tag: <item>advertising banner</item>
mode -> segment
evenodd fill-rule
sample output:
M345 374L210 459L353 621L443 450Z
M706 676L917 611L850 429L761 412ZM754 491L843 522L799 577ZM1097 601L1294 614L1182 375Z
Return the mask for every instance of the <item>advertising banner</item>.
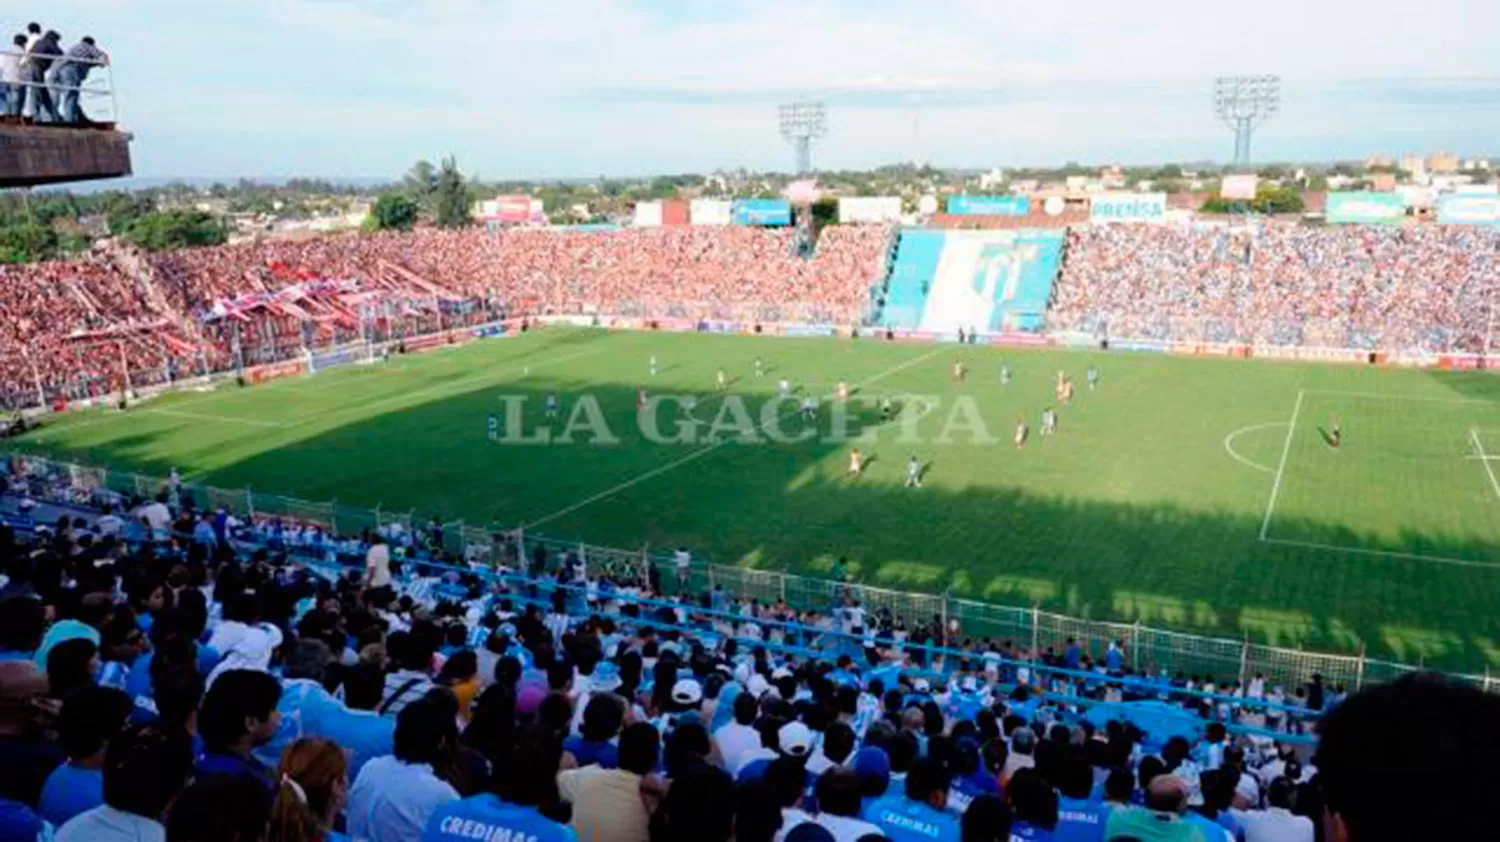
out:
M1250 201L1256 198L1258 183L1258 178L1255 174L1225 175L1221 182L1220 197L1229 200L1235 200Z
M793 323L785 325L784 335L791 337L834 337L836 332L834 325L820 324L797 324Z
M901 197L841 197L838 201L839 222L847 224L896 222L900 220L902 210Z
M661 224L671 226L689 224L689 204L683 199L670 199L661 202Z
M983 196L955 195L947 198L947 213L951 215L1027 216L1030 212L1030 198L1022 196Z
M1159 340L1133 339L1116 339L1110 338L1109 343L1110 350L1153 352L1164 353L1170 349L1171 343Z
M737 225L774 226L786 226L791 224L791 204L785 200L769 199L747 199L734 202L732 221Z
M1328 222L1338 224L1397 224L1405 220L1406 200L1395 192L1331 192L1327 194L1326 217Z
M1165 193L1105 193L1092 196L1090 218L1092 223L1162 223L1166 221L1167 207L1167 197Z
M652 202L640 202L635 206L633 223L635 227L656 227L662 225L663 219L662 202L650 201Z
M1029 347L1044 346L1049 344L1047 338L1039 334L1006 333L1002 334L990 335L988 339L989 344L1000 346L1024 346Z
M530 220L532 213L532 197L524 195L512 195L510 196L500 196L489 202L484 203L485 215L485 221L495 221L505 223L523 223Z
M1452 225L1482 225L1487 226L1500 225L1500 196L1468 195L1447 195L1440 197L1437 207L1438 223Z
M693 199L690 204L690 219L692 225L729 225L732 221L733 202L727 200L707 199Z

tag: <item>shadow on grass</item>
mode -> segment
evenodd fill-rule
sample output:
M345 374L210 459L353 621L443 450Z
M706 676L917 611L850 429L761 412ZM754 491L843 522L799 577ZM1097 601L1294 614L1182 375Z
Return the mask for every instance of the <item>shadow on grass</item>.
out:
M539 533L628 548L686 546L712 561L819 574L842 555L866 584L1053 610L1084 617L1203 632L1282 645L1348 651L1457 669L1478 670L1500 656L1500 613L1492 610L1500 579L1500 546L1460 536L1410 532L1390 541L1335 524L1278 516L1274 534L1295 537L1300 545L1259 542L1260 513L1197 509L1171 502L1128 504L1060 496L1007 485L944 486L942 464L923 460L924 488L902 488L910 446L893 440L900 422L882 423L877 407L860 405L849 417L850 433L874 433L874 442L749 443L700 438L732 421L726 401L690 420L668 403L654 417L666 434L700 436L694 443L648 441L636 412L636 386L533 377L524 384L506 383L504 393L520 399L519 431L526 437L571 438L572 444L500 444L488 440L489 417L505 411L500 387L466 391L326 429L266 430L264 450L206 472L198 481L227 489L246 486L309 500L399 510L477 525L533 524ZM58 455L158 476L195 467L172 442L190 422L154 433L126 434ZM856 484L845 481L846 450L853 445L867 454L866 473ZM615 442L595 441L581 395L589 395ZM786 401L775 413L786 435L804 431L794 401ZM544 421L545 395L565 395L562 419ZM1018 458L1007 441L992 455L973 450L974 458ZM758 422L768 396L756 395L744 408ZM38 450L64 451L68 430L63 430ZM1370 552L1415 553L1451 562L1377 555ZM830 429L825 403L815 432Z

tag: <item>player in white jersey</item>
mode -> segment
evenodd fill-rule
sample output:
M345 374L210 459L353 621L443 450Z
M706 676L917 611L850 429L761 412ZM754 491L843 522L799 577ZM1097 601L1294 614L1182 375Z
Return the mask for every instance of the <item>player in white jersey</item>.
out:
M791 384L786 378L782 378L778 385L779 393L782 398L786 398L791 396Z
M801 406L801 414L803 419L811 421L816 419L816 402L812 396L808 395L803 398Z
M723 368L719 368L716 374L716 387L718 391L723 392L727 390L728 386L728 380L727 375Z
M760 378L764 376L764 366L763 361L758 355L754 360L754 375L756 378Z
M922 464L914 453L908 461L905 483L905 487L922 487Z
M649 360L648 366L649 374L653 377L657 375L659 368L658 358L654 355L652 355Z

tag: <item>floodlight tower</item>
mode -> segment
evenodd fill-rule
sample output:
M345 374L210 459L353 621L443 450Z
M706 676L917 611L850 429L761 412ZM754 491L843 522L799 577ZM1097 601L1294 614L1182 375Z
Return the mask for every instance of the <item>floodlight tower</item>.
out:
M793 148L795 154L796 176L812 172L811 155L813 143L826 135L827 127L825 103L820 102L803 101L778 106L780 134Z
M1235 132L1235 146L1234 163L1238 166L1247 166L1250 162L1250 148L1253 131L1278 112L1280 101L1280 77L1274 75L1228 76L1215 78L1214 105L1216 116Z

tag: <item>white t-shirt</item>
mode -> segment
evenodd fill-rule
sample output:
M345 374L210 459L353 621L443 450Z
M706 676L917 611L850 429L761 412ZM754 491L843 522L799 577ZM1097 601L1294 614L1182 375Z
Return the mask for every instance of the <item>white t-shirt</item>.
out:
M367 552L366 565L371 587L388 587L391 583L389 547L384 544L376 544L371 546Z
M1312 822L1308 817L1292 815L1287 809L1274 807L1263 811L1257 810L1245 811L1231 810L1231 815L1241 826L1244 832L1246 842L1313 842L1315 834Z
M741 725L737 722L731 722L714 732L714 742L718 747L718 756L724 759L724 767L731 774L736 773L747 755L760 747L760 732L748 725Z
M219 675L228 670L241 669L268 671L273 650L282 644L283 637L279 628L272 624L264 623L253 626L237 621L225 621L215 628L207 645L221 653L222 659L207 679L206 686L210 686Z
M147 522L151 529L158 531L167 529L171 522L171 514L166 505L160 502L152 502L141 509L140 515Z

